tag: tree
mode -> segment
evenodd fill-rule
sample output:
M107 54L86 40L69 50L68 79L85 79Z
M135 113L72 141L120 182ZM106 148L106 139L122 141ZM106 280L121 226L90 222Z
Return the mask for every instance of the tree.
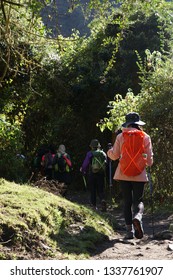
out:
M135 100L136 107L138 103L138 94L141 90L142 84L142 77L146 77L151 70L146 68L143 74L139 76L136 60L138 57L138 66L143 63L150 68L150 63L145 58L145 48L149 50L152 55L156 51L168 55L172 33L169 22L170 16L168 8L172 5L163 1L143 1L125 1L120 6L118 0L115 6L107 1L93 1L89 3L92 13L94 8L98 8L96 16L90 24L91 33L90 37L83 37L76 31L68 38L64 38L60 35L56 38L50 38L50 32L46 31L38 15L41 3L37 1L29 2L29 14L24 15L25 7L17 7L15 11L11 7L10 20L10 61L6 63L2 54L1 62L4 68L8 64L7 70L2 82L0 106L8 121L12 124L17 120L23 133L24 149L31 159L37 147L43 143L57 145L63 142L73 153L77 171L78 170L91 139L97 137L101 140L103 147L107 149L107 142L111 139L112 130L104 130L103 134L96 125L106 114L110 100L114 100L114 95L123 100L129 88L128 98ZM17 15L21 14L24 29L18 26ZM7 40L4 33L3 41L7 50ZM120 120L122 112L116 117ZM12 27L12 18L16 24ZM126 111L126 103L122 109ZM3 18L4 26L6 22ZM111 129L115 128L114 124Z
M19 2L15 1L10 1L2 0L1 3L0 18L1 16L1 26L0 30L1 34L0 59L1 69L0 75L0 79L1 85L7 79L11 80L19 73L27 72L27 70L31 69L32 64L31 55L29 55L30 50L30 45L40 34L41 31L43 35L43 27L37 13L37 16L34 12L38 12L38 8L40 8L40 4L39 1L36 5L36 1L29 2L29 3L23 0Z

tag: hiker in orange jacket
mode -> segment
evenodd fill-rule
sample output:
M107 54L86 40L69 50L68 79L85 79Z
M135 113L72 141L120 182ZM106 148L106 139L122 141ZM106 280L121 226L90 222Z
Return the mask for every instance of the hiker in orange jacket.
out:
M137 175L130 176L123 173L124 171L121 166L122 148L125 141L124 138L125 135L124 132L135 132L142 131L141 126L146 124L142 121L141 121L139 116L136 112L132 112L126 115L126 122L122 124L122 132L117 135L115 142L112 148L108 150L107 154L110 159L115 160L119 159L118 165L114 175L114 180L118 180L121 188L124 202L124 215L126 226L127 231L125 239L131 239L135 237L141 239L143 236L142 217L144 209L143 200L144 185L148 180L146 169L147 166L151 166L153 163L153 155L151 139L149 135L143 132L143 144L144 150L141 155L145 158L146 165L143 170L139 171ZM131 162L138 167L138 163L135 162L135 155ZM135 148L135 142L134 145ZM130 167L130 161L129 164Z

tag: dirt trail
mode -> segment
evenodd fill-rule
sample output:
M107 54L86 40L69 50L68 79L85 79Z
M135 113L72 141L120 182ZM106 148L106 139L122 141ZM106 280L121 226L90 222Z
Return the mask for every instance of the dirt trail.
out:
M173 232L169 231L169 227L173 222L173 213L169 214L155 214L153 220L151 214L143 214L144 237L140 240L135 238L131 240L124 240L125 230L124 219L121 210L114 209L113 211L108 209L108 213L110 210L110 215L113 215L118 223L118 226L114 235L109 237L109 240L100 245L96 252L92 255L91 259L100 260L104 260L117 259L121 260L125 259L132 260L166 260L173 259ZM77 195L69 195L69 199L76 202L84 204L88 204L88 194L81 195L80 193Z
M143 219L144 229L145 230L144 237L140 240L135 238L132 240L124 240L123 238L125 234L125 230L118 229L115 235L110 237L109 241L102 244L96 254L91 258L94 259L103 260L116 259L123 260L121 259L142 260L166 260L173 259L173 233L168 230L170 222L173 220L173 215L166 215L162 216L158 215L155 219L154 226L154 236L153 231L152 220L150 215L144 215ZM117 213L117 221L121 221L119 222L122 223L122 217L120 213Z

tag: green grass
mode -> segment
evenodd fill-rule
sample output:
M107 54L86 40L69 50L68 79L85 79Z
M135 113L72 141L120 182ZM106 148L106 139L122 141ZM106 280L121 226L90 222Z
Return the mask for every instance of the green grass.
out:
M43 190L27 185L20 185L0 179L0 259L87 259L94 251L100 243L107 239L114 232L108 220L94 211L86 207L71 202L64 198L52 194Z

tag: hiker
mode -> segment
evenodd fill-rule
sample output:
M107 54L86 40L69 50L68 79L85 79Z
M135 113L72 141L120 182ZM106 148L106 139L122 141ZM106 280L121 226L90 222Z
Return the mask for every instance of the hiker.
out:
M152 145L150 136L143 131L142 126L146 124L140 118L137 112L132 112L127 114L125 123L122 124L122 130L116 137L114 145L107 152L108 157L113 160L120 159L114 175L114 180L120 181L119 182L122 193L124 202L124 215L126 226L127 233L126 234L125 239L133 239L134 236L140 240L143 236L142 217L144 209L143 198L144 186L148 179L146 169L147 166L151 166L153 163L153 156Z
M44 152L46 153L42 156L41 165L43 167L44 171L44 175L45 175L47 180L52 180L53 178L53 159L55 155L55 154L52 153L50 149L48 149Z
M35 154L35 155L33 159L32 166L32 174L29 180L29 181L33 180L37 180L40 174L41 176L42 174L42 172L41 172L43 168L42 164L41 166L42 159L42 155L37 151Z
M93 208L97 210L97 202L96 204L97 197L97 193L101 203L101 209L102 211L106 211L106 204L104 192L105 182L105 171L107 159L107 157L106 153L102 150L101 151L101 146L98 140L97 139L93 139L90 144L90 151L88 151L80 169L80 170L83 174L83 176L88 175L88 181L90 192L90 201Z
M61 144L59 146L53 161L54 171L54 176L55 180L60 181L58 182L64 183L67 185L69 185L71 182L71 178L72 164L70 156L66 151L66 149L65 145Z

